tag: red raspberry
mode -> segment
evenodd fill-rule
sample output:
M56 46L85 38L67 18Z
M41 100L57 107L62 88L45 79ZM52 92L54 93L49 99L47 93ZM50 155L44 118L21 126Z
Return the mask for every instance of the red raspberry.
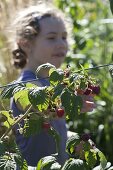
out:
M59 108L56 110L57 114L58 117L62 117L64 114L64 109L60 108Z
M42 128L47 130L50 129L51 125L50 127L50 123L46 122L43 122Z
M98 85L96 85L92 87L92 93L98 95L100 92L100 86Z
M86 88L84 92L84 95L88 95L93 91L91 89L87 88Z

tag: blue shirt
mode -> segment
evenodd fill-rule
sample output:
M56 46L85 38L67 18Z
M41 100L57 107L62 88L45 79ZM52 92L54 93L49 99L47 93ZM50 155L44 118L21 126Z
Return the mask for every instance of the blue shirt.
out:
M47 132L43 131L39 134L28 137L25 137L19 133L18 132L14 135L16 135L16 142L23 156L26 160L28 165L31 166L36 167L37 165L37 163L42 157L50 155L56 153L56 146L55 141L52 136L50 136ZM65 148L67 137L67 132L65 119L57 119L59 120L55 120L51 121L51 124L56 130L60 135L60 152L58 156L58 162L61 164L63 164L67 158L67 153L65 152ZM24 71L23 71L17 81L24 81L29 80L36 79L36 75L31 71L30 70L26 70ZM22 114L20 110L17 107L12 97L11 101L11 105L10 107L13 111L14 116L19 116L17 115ZM37 83L38 85L41 84L41 86L47 86L49 85L49 81L47 79L41 78L39 78ZM36 85L36 82L32 82L35 83Z

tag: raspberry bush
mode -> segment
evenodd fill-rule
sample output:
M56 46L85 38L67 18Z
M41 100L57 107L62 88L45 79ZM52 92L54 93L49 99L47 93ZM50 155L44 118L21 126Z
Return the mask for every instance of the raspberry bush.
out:
M22 157L16 145L14 138L14 129L17 124L18 126L18 132L27 137L28 136L39 133L43 130L52 135L56 142L56 155L52 155L42 158L37 165L37 169L48 170L52 169L67 170L75 169L88 170L93 169L97 165L99 165L100 169L105 169L107 165L107 161L103 153L99 150L91 139L90 134L85 134L81 135L77 134L69 138L66 145L66 151L69 156L69 161L68 159L62 167L57 161L57 155L59 152L59 142L60 138L59 135L51 125L50 121L54 119L60 119L64 118L69 120L69 119L74 121L79 114L81 114L81 110L83 103L82 96L87 95L99 95L100 91L100 86L95 78L91 77L88 72L83 69L83 67L81 71L75 72L70 68L63 70L57 69L51 64L47 63L42 65L37 68L36 73L38 80L38 75L41 70L44 69L48 70L48 75L50 86L40 87L37 85L27 82L26 84L25 82L13 83L2 90L1 95L1 99L9 99L13 96L16 103L20 110L24 110L25 113L15 118L11 110L7 111L3 110L0 113L0 123L2 126L3 132L0 139L0 166L1 170L7 167L11 167L13 168L18 164L21 170L27 170L28 168L26 161ZM23 127L20 126L23 121Z

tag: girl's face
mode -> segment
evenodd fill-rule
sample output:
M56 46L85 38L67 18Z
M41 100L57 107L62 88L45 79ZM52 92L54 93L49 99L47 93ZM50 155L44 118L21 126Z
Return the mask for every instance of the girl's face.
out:
M32 47L32 52L30 58L30 62L34 63L34 66L43 64L48 62L54 65L58 68L62 63L63 62L66 55L68 49L67 38L67 34L66 29L63 22L59 19L51 17L49 18L50 17L42 19L39 23L41 28L41 30L35 41L33 42Z

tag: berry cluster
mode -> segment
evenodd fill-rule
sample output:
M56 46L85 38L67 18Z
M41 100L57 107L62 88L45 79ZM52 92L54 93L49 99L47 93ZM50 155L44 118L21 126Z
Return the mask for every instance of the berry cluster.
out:
M90 83L89 83L87 87L83 90L81 89L77 89L77 94L82 95L88 95L92 94L95 95L99 95L100 91L100 86L98 85L94 85Z

